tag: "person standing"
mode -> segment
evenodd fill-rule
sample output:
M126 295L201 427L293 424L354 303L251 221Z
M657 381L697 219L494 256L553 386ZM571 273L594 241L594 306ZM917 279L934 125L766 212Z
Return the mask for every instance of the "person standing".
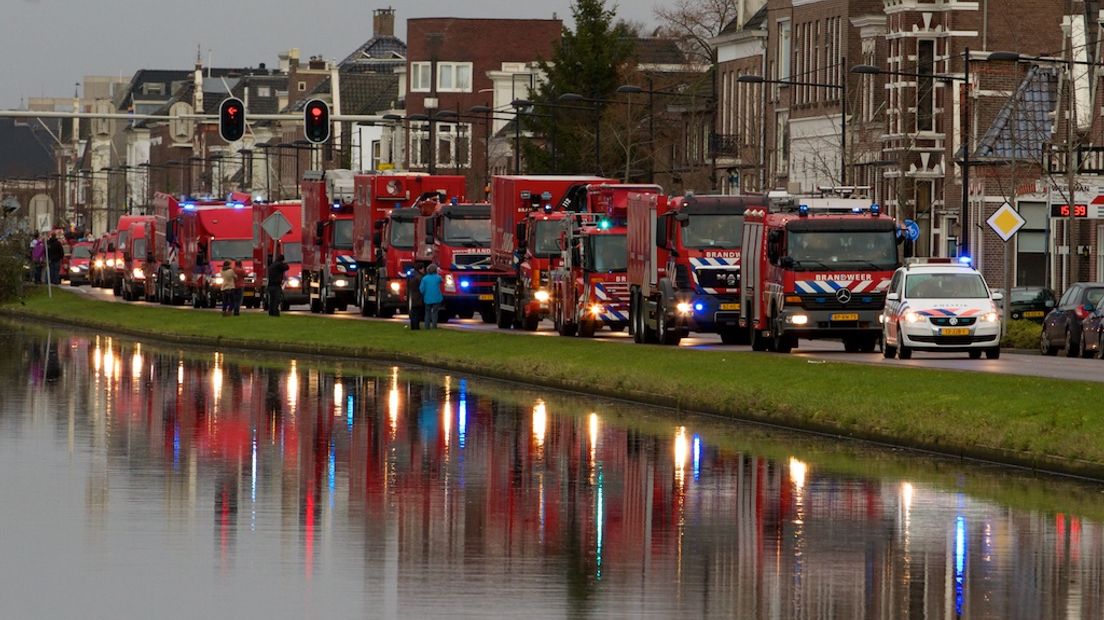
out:
M222 303L222 315L228 317L233 308L236 284L236 277L230 261L227 260L222 263L222 270L219 275L222 279L221 289Z
M282 302L282 288L285 276L288 270L288 266L285 261L283 254L279 254L267 267L266 275L267 285L266 285L268 309L269 315L276 317L280 316L280 309Z
M239 316L241 307L243 302L245 282L247 275L244 269L242 260L236 260L234 264L235 283L233 305L232 309L234 316Z
M32 259L34 278L34 284L42 284L42 276L45 263L46 251L46 245L41 235L36 235L32 243L31 253Z
M423 264L417 263L414 267L408 282L407 288L409 299L409 312L410 330L416 330L420 329L420 323L425 313L423 298L419 287L425 275L425 268Z
M49 275L51 283L55 285L60 285L61 281L60 267L63 259L65 250L63 245L56 235L51 234L48 239L46 246L47 259L49 266Z
M443 301L442 280L438 274L436 265L430 264L427 269L427 273L420 282L419 288L425 308L425 323L426 329L437 329L438 314Z

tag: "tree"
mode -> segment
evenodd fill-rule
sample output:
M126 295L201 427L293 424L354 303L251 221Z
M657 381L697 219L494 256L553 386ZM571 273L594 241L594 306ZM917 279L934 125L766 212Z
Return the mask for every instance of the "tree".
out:
M572 6L574 30L566 28L550 60L538 64L546 79L530 94L530 100L537 104L532 110L533 114L521 115L522 125L527 131L542 138L543 143L525 142L523 149L529 172L575 172L593 169L593 147L595 139L595 114L607 115L611 106L600 106L595 110L594 104L583 102L569 105L580 109L563 109L558 99L564 93L576 93L592 99L608 99L614 96L633 53L635 33L626 23L615 21L615 10L606 7L605 0L576 0ZM620 157L615 149L606 150L603 142L601 170L613 172L619 168ZM556 162L552 160L551 141L556 145Z
M751 15L742 14L741 6L747 4L747 0L675 0L674 5L670 7L657 7L653 12L662 25L659 33L677 39L690 60L703 64L712 65L714 60L714 49L709 41L715 37L734 20L746 21Z

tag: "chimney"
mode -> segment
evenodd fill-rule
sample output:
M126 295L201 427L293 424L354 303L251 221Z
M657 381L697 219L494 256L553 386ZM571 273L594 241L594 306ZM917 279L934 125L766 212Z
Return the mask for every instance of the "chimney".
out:
M373 37L394 36L395 20L395 10L390 7L386 9L376 9L373 13Z
M293 48L288 52L289 62L289 69L293 70L298 69L300 61L300 48Z

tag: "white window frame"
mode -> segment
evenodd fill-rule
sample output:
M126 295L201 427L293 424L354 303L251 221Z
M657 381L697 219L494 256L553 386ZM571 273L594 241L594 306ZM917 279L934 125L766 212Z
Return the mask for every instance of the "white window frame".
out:
M472 81L473 63L469 62L448 62L437 62L437 92L472 92ZM466 69L466 84L459 84L459 79L463 72Z
M436 165L441 168L470 168L472 163L472 126L468 123L437 123L435 141L437 149L436 158ZM467 146L464 161L458 163L459 149L459 140L461 133L467 140Z
M778 80L787 80L791 78L792 74L791 68L792 56L792 32L791 21L788 19L778 21L779 41L777 51L777 57L776 61L778 70Z
M411 123L409 129L410 134L409 151L410 168L423 168L428 167L428 160L423 160L423 149L418 145L422 140L429 141L429 122L422 122L420 123ZM424 153L428 154L428 148L432 148L433 144L429 144Z
M420 62L410 62L410 92L431 92L432 88L432 63L427 61Z

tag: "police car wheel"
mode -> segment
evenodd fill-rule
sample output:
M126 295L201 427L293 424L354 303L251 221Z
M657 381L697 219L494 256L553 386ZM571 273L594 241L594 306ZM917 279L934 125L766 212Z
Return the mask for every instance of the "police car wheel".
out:
M972 350L968 352L969 358L973 360L980 359L982 355L982 350Z

